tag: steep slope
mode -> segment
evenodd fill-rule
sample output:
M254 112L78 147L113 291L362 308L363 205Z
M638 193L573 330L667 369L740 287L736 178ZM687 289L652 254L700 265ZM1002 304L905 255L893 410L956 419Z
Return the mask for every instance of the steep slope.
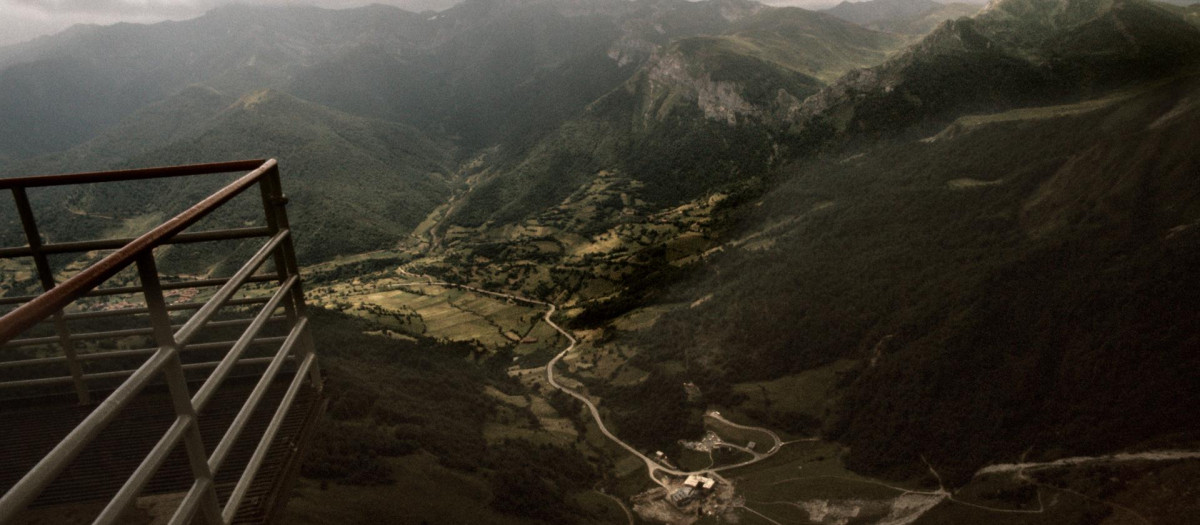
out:
M335 11L308 7L266 8L232 6L216 9L197 19L148 25L78 26L60 34L5 49L0 61L0 113L8 117L0 121L0 155L22 157L59 150L83 141L148 103L160 100L189 84L200 82L234 93L266 87L279 87L296 69L365 41L398 48L411 48L425 36L418 30L423 17L394 8L377 6Z
M764 8L749 0L639 0L635 2L608 0L470 0L435 14L419 15L381 4L339 11L297 6L275 7L225 6L193 20L146 25L78 26L64 33L0 50L0 113L9 117L0 122L0 161L59 151L88 139L145 105L159 100L190 84L201 83L235 95L271 87L356 115L402 122L441 136L451 136L470 149L502 145L523 149L607 91L621 84L656 50L676 38L724 31L735 21Z
M1200 56L1200 31L1169 11L1140 0L1099 1L1095 0L1000 0L973 18L946 22L913 47L876 68L854 72L807 101L803 113L809 117L806 126L815 132L838 136L878 137L889 135L919 123L929 124L922 132L934 129L960 113L993 111L1009 107L1067 102L1092 96L1117 88L1195 67Z
M672 294L673 300L692 308L677 308L634 342L646 350L637 366L665 373L673 363L688 363L688 371L666 381L705 380L712 384L758 381L814 369L841 359L856 359L857 367L840 378L840 400L832 412L772 414L776 421L826 419L828 435L850 446L850 466L902 478L926 473L923 456L954 484L963 482L980 466L990 462L1102 453L1147 447L1194 446L1200 440L1196 393L1179 389L1198 366L1194 322L1200 279L1193 270L1200 261L1198 164L1188 130L1200 116L1200 78L1192 76L1091 103L968 117L930 140L882 144L853 157L811 162L793 171L789 182L765 198L696 282Z
M976 18L947 23L916 46L876 68L857 71L804 103L804 130L827 133L809 144L822 155L803 156L777 176L791 179L766 197L738 192L718 205L725 218L704 240L724 230L722 245L707 250L690 284L676 285L678 274L659 273L626 301L610 296L586 302L579 327L605 326L604 340L641 349L629 363L663 385L691 382L702 386L710 403L737 405L767 380L838 367L830 397L800 400L806 411L772 410L770 403L740 407L745 413L802 435L819 431L850 446L849 464L858 469L896 477L920 477L929 470L922 457L957 485L987 462L1056 457L1163 446L1196 447L1196 395L1177 392L1196 366L1194 325L1200 245L1191 233L1200 219L1193 139L1187 129L1197 121L1196 31L1173 14L1145 2L1094 4L1066 1L1055 5L999 2ZM630 404L612 408L639 422L677 416ZM603 321L637 306L647 296L663 302L606 325ZM650 259L666 257L652 239L641 253ZM619 327L642 324L666 311L652 328L626 331Z
M868 26L874 29L910 35L917 35L922 36L932 31L946 21L972 16L978 13L984 7L978 4L962 3L954 3L940 4L936 7L909 18L882 21Z
M982 9L981 5L961 3L940 3L929 0L872 0L861 2L843 2L831 8L824 10L824 12L870 29L912 35L923 35L931 31L945 21L973 15Z
M496 145L521 151L569 118L577 117L586 105L626 81L653 52L677 38L726 31L732 22L761 10L762 5L743 0L688 1L684 0L644 0L640 1L582 0L571 2L531 0L471 0L430 18L427 23L436 37L428 53L415 56L367 44L317 64L301 73L287 88L302 97L353 113L402 121L430 131L456 137L468 148Z
M942 5L932 0L869 0L871 1L855 2L844 1L831 8L823 10L824 12L855 24L867 27L883 22L913 19L927 12L937 8Z
M768 10L739 20L726 34L678 39L651 58L628 82L591 104L581 117L569 122L511 165L502 165L472 191L453 218L459 225L478 226L490 221L502 223L529 216L561 201L601 171L638 181L637 196L655 206L666 206L729 183L763 177L778 154L777 144L797 117L802 100L845 71L882 61L889 50L900 44L900 38L867 30L823 14L789 8Z
M461 23L469 26L438 30L449 35L434 50L420 56L405 55L373 44L361 46L305 70L290 83L289 91L326 105L359 114L391 119L460 138L466 147L483 147L556 124L579 111L584 105L627 78L633 68L621 68L605 55L608 47L619 35L612 19L599 16L565 16L549 5L535 5L479 15L466 21L461 11L473 6L466 3L430 22L438 27Z
M271 90L257 91L237 99L205 87L193 87L135 114L113 130L66 153L14 164L3 171L9 175L207 162L244 158L278 157L282 167L294 222L307 225L297 243L307 260L321 260L342 253L361 252L388 245L404 235L449 194L449 146L435 142L402 125L348 115ZM103 187L80 187L67 194L41 191L39 205L49 210L70 206L77 212L128 218L164 208L178 210L211 190L212 180L193 183L187 179L172 182L163 202L152 202L140 197L151 188ZM46 213L45 231L57 238L77 236L79 228L94 228L74 215ZM250 211L227 220L246 220L256 216Z

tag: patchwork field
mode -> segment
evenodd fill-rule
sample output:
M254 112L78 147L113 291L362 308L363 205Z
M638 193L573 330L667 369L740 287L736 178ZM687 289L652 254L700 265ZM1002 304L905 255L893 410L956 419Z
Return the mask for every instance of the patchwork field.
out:
M540 342L541 337L553 342L553 333L536 329L540 321L541 310L492 296L457 289L431 285L406 286L397 281L384 286L370 286L364 287L341 283L317 290L314 294L326 307L344 309L379 322L397 331L451 341L474 342L491 352L512 345L517 354L529 354L541 347L530 342L520 343L527 333Z

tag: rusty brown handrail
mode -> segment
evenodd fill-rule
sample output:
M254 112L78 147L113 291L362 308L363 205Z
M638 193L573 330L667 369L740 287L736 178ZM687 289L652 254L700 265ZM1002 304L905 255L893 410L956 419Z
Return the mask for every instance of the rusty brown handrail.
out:
M0 319L0 348L60 343L64 355L4 363L5 367L66 361L71 376L8 381L2 386L39 387L72 381L83 404L90 403L86 379L128 378L100 401L78 425L0 498L0 523L7 523L32 502L150 382L160 377L168 387L176 419L96 518L95 524L115 524L175 448L182 446L186 452L194 483L170 519L172 525L183 525L197 520L212 525L231 523L301 386L306 383L320 392L321 379L306 318L303 293L276 162L272 159L69 175L28 177L0 180L0 189L12 190L28 243L26 247L0 249L0 257L33 257L44 291L41 295L4 298L3 303L25 302ZM135 180L248 171L246 174L138 238L42 244L26 188ZM167 244L250 238L268 237L259 249L229 278L163 283L155 263L154 248ZM265 390L274 380L286 362L296 366L287 391L275 410L231 496L219 502L213 479L234 442L240 440L248 418L260 408ZM209 455L199 433L204 405L236 365L266 365L266 370L215 450ZM183 233L188 228L253 185L260 186L266 227ZM98 247L118 249L61 284L56 284L46 254L89 251ZM77 355L72 342L86 338L119 338L131 335L152 335L158 347ZM144 295L145 307L124 308L116 312L63 312L74 301L82 297L126 293ZM65 324L68 319L148 315L149 327L72 334ZM83 373L80 360L146 355L146 360L134 370ZM205 302L166 304L164 289L215 285L219 287ZM206 328L247 326L236 341L190 343L193 337ZM228 348L220 361L183 363L179 356L185 351ZM213 320L222 307L263 304L252 318ZM130 265L137 267L139 286L97 287ZM270 297L235 297L247 282L279 282ZM53 319L57 336L13 338L37 324ZM251 357L242 355L250 345L280 344L273 357ZM213 369L193 397L184 372ZM286 337L263 337L264 325L280 321L290 324ZM172 322L170 311L197 310L181 326ZM275 262L270 276L257 273L268 258Z
M259 168L266 168L265 164L269 162L274 165L275 159L251 159L247 160L177 166L155 167L123 170L17 177L0 179L0 189L5 189L55 186L164 178L194 175L226 173L255 170Z
M0 180L0 188L22 189L26 187L118 181L228 172L249 169L254 170L143 235L74 276L0 318L0 345L41 321L49 317L134 262L138 254L154 248L198 221L255 183L277 163L274 159L264 161L243 161L178 167L52 176L39 176Z

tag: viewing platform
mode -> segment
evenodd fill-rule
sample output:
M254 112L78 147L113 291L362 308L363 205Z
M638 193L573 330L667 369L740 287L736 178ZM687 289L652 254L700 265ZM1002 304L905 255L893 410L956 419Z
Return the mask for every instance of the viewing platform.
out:
M25 245L0 248L0 483L0 523L88 523L189 524L270 523L280 514L325 401L277 165L273 159L162 168L0 179L0 192L11 193L16 208L0 216L9 240L24 239ZM92 198L93 204L115 195L156 211L141 217L110 217L74 208L66 201ZM64 216L50 217L55 228L39 229L39 212L77 215L90 239L64 241ZM147 221L173 206L187 208L165 221ZM199 192L207 197L179 205L187 195ZM137 237L118 235L142 224Z

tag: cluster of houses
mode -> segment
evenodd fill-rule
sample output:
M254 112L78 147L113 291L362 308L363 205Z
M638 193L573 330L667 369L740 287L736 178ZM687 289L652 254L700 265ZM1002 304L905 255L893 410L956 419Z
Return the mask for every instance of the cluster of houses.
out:
M715 485L715 480L708 477L697 475L689 475L685 480L682 486L668 496L669 501L677 506L683 506L693 501L706 495L712 491Z

